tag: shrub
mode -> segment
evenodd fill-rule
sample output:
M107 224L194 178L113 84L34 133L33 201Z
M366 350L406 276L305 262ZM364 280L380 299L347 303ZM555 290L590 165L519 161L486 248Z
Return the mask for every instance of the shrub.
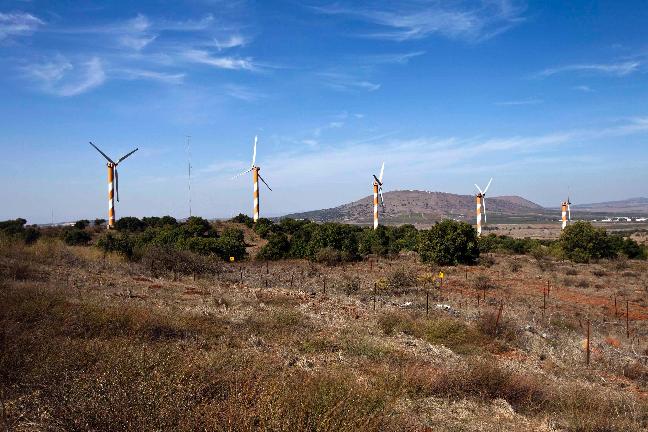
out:
M416 286L417 280L416 275L414 272L403 267L399 267L389 272L386 278L386 288L393 294L399 295L405 292L409 288Z
M418 241L418 249L422 262L433 262L440 265L473 264L479 256L479 250L476 232L472 226L464 222L460 222L449 220L445 220L435 224L431 229L419 232Z
M269 238L268 243L261 248L257 255L257 259L266 260L277 260L282 259L288 256L290 249L290 244L286 235L282 233L272 233Z
M244 224L250 228L252 228L253 224L253 219L250 217L241 213L234 217L229 221L236 223L240 223Z
M145 228L145 224L139 219L135 217L130 217L126 216L128 217L123 217L117 220L115 224L115 228L120 231L129 231L133 232L137 231L141 231Z
M97 240L97 245L103 252L113 252L121 254L130 259L133 257L133 243L130 237L124 233L115 233L109 231Z
M35 243L41 236L41 232L39 229L32 227L28 227L23 231L22 236L26 244L30 245L31 244Z
M356 276L351 276L345 275L342 282L342 288L343 292L347 295L351 295L356 293L360 290L361 284L360 278Z
M96 228L97 227L104 225L106 223L106 219L100 218L98 218L94 220L93 224Z
M577 262L588 262L593 259L608 258L613 258L616 254L611 240L604 229L594 227L588 222L578 221L565 228L562 232L559 240L562 248L568 259Z
M162 275L167 272L171 272L174 274L194 275L203 274L214 274L218 272L219 268L213 261L206 257L201 256L188 251L179 251L169 247L151 246L144 251L142 258L142 264L155 276Z
M79 221L75 222L74 227L75 228L82 230L89 226L90 222L89 220L84 219L82 220L77 220Z
M335 265L341 262L341 253L337 250L333 248L329 247L324 247L326 248L319 249L315 255L315 261L321 263L331 266Z
M73 228L65 231L64 230L63 237L64 242L68 245L86 245L91 239L91 235L87 232L81 229L77 228Z

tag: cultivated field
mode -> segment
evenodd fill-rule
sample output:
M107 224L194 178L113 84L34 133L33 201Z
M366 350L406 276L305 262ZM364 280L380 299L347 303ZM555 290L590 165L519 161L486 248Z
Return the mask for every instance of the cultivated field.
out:
M217 273L174 277L90 247L71 247L52 239L42 239L32 246L6 242L0 248L0 291L2 420L7 430L146 430L503 431L634 431L648 428L648 262L621 260L576 264L526 256L483 254L480 265L442 268L421 264L414 254L330 267L303 261L219 263ZM587 366L586 337L590 322L590 362ZM444 271L444 283L440 287L438 271Z

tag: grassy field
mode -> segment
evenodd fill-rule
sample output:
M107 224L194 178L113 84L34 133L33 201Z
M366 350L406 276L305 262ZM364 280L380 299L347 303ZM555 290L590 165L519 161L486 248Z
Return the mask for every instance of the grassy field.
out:
M152 272L146 264L126 262L118 256L104 255L93 247L69 247L57 240L42 239L32 247L6 241L0 245L0 371L2 423L6 430L29 431L121 430L336 431L637 431L648 428L648 271L647 262L618 260L579 265L528 256L484 255L479 266L442 268L420 264L415 254L330 267L303 261L222 263L215 275L181 276ZM589 321L591 338L591 361L586 365L586 335ZM440 269L446 274L442 287L437 276Z

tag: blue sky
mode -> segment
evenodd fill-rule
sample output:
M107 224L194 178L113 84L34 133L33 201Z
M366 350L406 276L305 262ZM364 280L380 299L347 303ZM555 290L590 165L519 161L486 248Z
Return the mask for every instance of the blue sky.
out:
M258 165L274 191L261 190L262 214L269 215L334 206L370 194L372 177L385 159L385 190L412 189L467 193L493 176L492 195L520 195L547 206L557 206L570 188L574 204L648 195L648 9L643 1L605 2L573 1L526 2L513 0L368 2L313 1L57 2L6 0L0 4L0 149L0 219L23 217L34 223L49 222L52 210L57 221L106 216L106 170L102 158L87 143L90 139L115 158L138 146L140 150L120 166L120 199L116 215L187 215L187 163L185 137L191 134L193 214L224 218L240 212L251 213L251 177L230 178L250 165L254 134L259 134Z

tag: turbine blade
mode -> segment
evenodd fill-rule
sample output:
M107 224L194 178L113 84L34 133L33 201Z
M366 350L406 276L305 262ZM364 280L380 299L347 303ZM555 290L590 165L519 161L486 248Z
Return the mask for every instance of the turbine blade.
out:
M569 201L567 206L568 214L568 220L571 221L571 213L570 209L570 205Z
M483 196L482 199L482 205L484 216L484 222L486 225L487 220L487 216L485 202L485 196Z
M266 186L271 192L272 190L267 183L260 174L258 176L261 180Z
M480 187L476 184L474 184L475 186L479 191L483 196L483 193Z
M483 194L487 194L486 193L488 190L492 182L493 178L490 178L490 179L485 189L484 190Z
M376 177L375 173L373 176L376 182L380 185L382 185L381 181L377 178L379 177Z
M252 168L250 168L238 174L231 178L231 180L233 180L247 173L252 171Z
M106 159L111 163L114 164L116 163L111 159L95 145L91 142L89 142L91 146L92 146Z
M257 150L257 146L258 136L255 135L254 142L253 157L252 162L252 166L255 166L256 156Z
M381 202L381 206L383 209L384 211L384 200L382 187L379 187L379 193Z
M383 161L379 177L379 181L382 185L384 170L384 168L385 165L384 161Z
M134 153L139 149L137 148L135 148L135 149L123 156L117 161L117 165L118 164Z

